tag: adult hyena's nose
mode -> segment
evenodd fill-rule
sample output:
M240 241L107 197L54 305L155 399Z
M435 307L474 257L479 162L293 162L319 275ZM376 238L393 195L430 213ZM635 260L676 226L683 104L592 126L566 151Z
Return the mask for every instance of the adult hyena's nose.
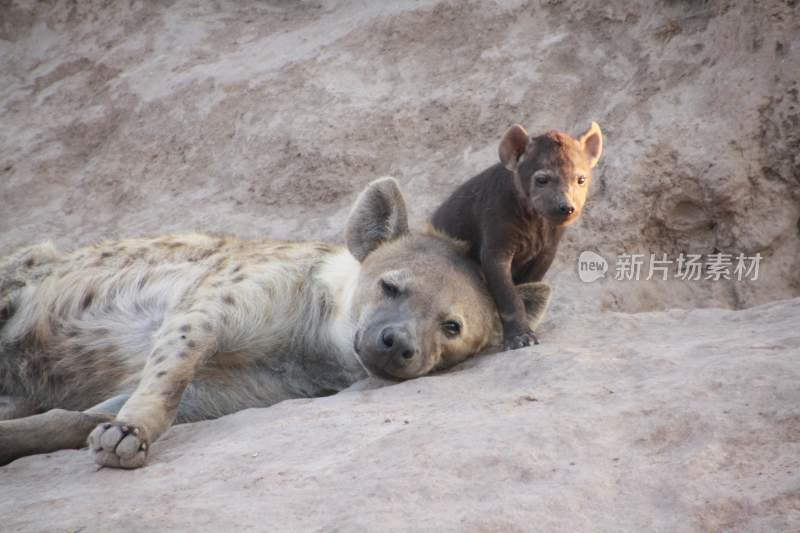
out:
M380 338L383 349L391 356L399 356L407 360L413 358L417 351L410 334L405 328L400 328L393 326L388 326L380 332Z
M571 203L562 201L559 205L559 210L562 214L566 215L570 215L575 212L575 208Z

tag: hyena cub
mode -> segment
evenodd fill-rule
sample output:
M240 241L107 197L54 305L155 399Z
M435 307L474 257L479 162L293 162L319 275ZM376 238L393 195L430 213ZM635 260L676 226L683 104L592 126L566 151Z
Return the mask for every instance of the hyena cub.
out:
M434 213L432 221L434 227L469 244L471 257L480 262L491 293L496 303L503 325L505 349L516 349L538 342L526 319L524 305L514 289L514 285L541 280L553 261L559 241L566 227L580 216L592 177L592 171L601 156L603 143L601 129L594 121L590 128L577 139L559 131L551 131L531 138L522 126L516 124L506 132L499 146L499 162L464 183Z

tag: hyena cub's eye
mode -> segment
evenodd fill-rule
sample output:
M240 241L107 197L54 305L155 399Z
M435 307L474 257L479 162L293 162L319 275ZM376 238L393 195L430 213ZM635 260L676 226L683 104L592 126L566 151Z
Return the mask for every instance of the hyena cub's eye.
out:
M385 295L391 298L397 297L400 292L399 288L395 285L391 283L384 280L380 280L380 285Z
M584 185L586 181L586 178L583 176L579 176L577 179L577 183L580 185Z
M535 182L539 185L545 185L548 183L549 177L546 175L540 175L535 178Z
M458 322L453 320L449 320L441 323L441 327L446 336L453 338L458 336L461 332L461 324Z

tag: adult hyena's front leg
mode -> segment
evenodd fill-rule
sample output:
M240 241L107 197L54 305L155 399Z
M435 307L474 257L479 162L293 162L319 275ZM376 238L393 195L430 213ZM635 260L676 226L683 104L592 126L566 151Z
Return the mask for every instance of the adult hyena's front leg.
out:
M150 445L173 423L184 390L192 380L197 369L216 348L215 326L204 311L194 311L171 316L156 334L153 350L149 356L138 387L120 411L115 421L99 425L89 436L88 443L96 463L105 466L127 468L136 468L144 466Z

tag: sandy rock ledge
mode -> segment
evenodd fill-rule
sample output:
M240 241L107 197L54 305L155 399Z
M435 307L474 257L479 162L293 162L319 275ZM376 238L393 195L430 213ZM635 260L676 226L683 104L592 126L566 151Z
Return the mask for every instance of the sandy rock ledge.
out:
M287 401L271 408L250 410L209 422L174 427L153 448L149 466L137 471L97 470L86 451L67 451L19 460L0 470L2 531L335 531L590 531L720 531L785 531L800 528L800 298L738 311L712 309L631 314L604 313L551 321L541 329L542 346L526 350L480 356L449 373L371 390L349 391L327 398Z

